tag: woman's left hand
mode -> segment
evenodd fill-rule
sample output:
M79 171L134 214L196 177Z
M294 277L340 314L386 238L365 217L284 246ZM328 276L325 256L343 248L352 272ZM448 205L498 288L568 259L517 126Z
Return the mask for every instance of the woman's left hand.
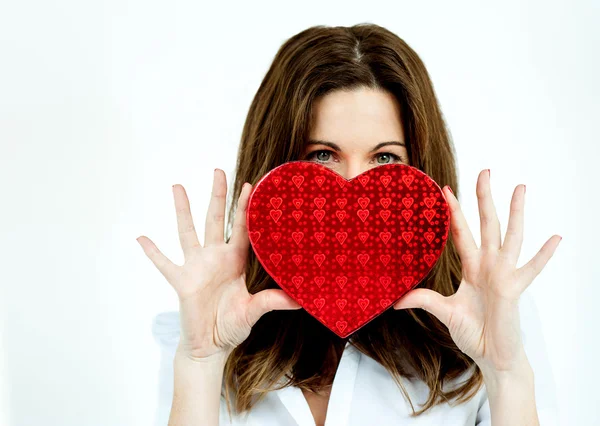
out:
M518 305L519 297L541 271L552 256L562 237L554 234L528 263L517 269L516 264L522 247L525 185L517 186L513 194L507 231L502 244L500 225L490 191L489 169L479 173L476 191L478 200L481 228L481 248L477 246L456 198L447 186L442 190L450 208L450 224L452 236L462 263L462 280L456 293L447 297L430 289L414 288L393 305L395 309L422 308L434 315L448 327L451 336L459 349L473 359L482 370L493 372L512 372L522 367L526 358L522 341Z

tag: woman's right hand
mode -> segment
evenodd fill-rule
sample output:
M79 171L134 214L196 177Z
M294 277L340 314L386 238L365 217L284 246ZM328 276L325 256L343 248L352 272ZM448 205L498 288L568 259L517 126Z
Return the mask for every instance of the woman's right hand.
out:
M264 313L278 309L298 309L302 307L281 289L265 289L253 295L247 291L245 275L249 242L246 224L246 211L252 184L245 183L240 193L230 241L226 243L224 239L224 224L227 188L225 172L215 168L212 192L205 224L204 246L200 245L193 222L188 197L182 185L173 185L179 236L185 259L183 266L175 265L164 255L148 237L141 236L137 239L146 254L175 290L179 299L179 310L181 331L178 352L194 360L211 360L217 357L227 357L231 351L248 337L252 327Z

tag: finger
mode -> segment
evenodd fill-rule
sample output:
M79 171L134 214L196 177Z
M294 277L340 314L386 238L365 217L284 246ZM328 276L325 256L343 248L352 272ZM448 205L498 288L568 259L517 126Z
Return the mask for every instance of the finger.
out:
M476 191L478 202L480 219L481 239L481 248L490 249L499 249L501 245L501 234L500 225L492 198L490 186L490 177L489 168L480 172L477 183Z
M409 291L394 304L393 308L397 310L402 309L421 308L437 317L444 325L448 326L451 313L451 309L450 298L430 289L421 288L417 288Z
M179 237L180 243L183 250L185 259L189 257L192 249L200 246L191 213L189 201L184 187L178 184L173 186L173 190L176 210Z
M248 196L251 191L252 185L246 182L242 187L239 197L233 227L230 243L240 248L244 252L248 251L249 242L246 215L249 197Z
M501 252L504 257L509 260L512 265L516 265L522 247L523 237L524 207L525 189L525 185L520 185L514 190L511 202L509 219L506 234L501 248Z
M457 199L452 192L448 185L444 187L444 194L449 206L450 211L451 231L455 246L462 261L464 262L474 254L477 250L477 246L473 236L465 218L459 203Z
M247 312L247 321L252 327L264 314L273 310L288 310L301 308L301 305L293 299L284 291L280 289L266 289L254 294L250 300Z
M146 255L154 264L161 273L167 280L171 284L176 281L175 279L177 276L179 267L169 260L156 246L150 239L144 236L141 236L136 239L142 247Z
M213 179L213 184L210 201L206 218L205 227L205 242L204 247L217 244L224 243L224 228L225 210L227 186L226 181L226 177L223 171L219 169L215 169Z
M533 258L526 264L517 270L517 272L520 276L519 282L523 282L522 291L526 289L545 266L554 253L558 245L562 239L562 237L558 235L554 235L547 241Z

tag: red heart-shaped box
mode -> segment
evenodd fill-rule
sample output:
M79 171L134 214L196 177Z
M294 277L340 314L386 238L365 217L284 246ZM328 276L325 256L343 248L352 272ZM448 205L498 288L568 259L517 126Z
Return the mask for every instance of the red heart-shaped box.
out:
M346 337L379 315L422 280L438 260L447 240L449 225L449 209L438 183L415 167L397 163L380 165L348 180L323 165L303 160L285 163L268 172L255 186L249 200L247 222L250 243L260 263L277 284L309 313L340 337Z

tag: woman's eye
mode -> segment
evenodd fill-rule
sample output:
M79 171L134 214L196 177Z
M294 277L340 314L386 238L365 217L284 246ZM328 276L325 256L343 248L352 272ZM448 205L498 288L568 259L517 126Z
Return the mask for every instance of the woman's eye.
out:
M403 158L395 154L387 152L383 152L375 155L378 164L387 164L393 161L399 162L403 162ZM314 158L319 162L327 162L330 157L332 152L327 150L317 150L310 153L305 157L305 160L310 160Z
M316 156L318 161L323 161L323 162L328 160L331 154L329 151L317 151Z
M388 153L379 153L378 155L377 153L379 159L384 158L392 158L397 161L402 159L394 154ZM392 160L387 160L389 161L378 162L381 164L386 164L390 162Z
M308 154L305 158L307 160L311 160L314 156L318 162L326 162L329 158L331 151L324 150L321 150L317 151L312 151L314 152Z

